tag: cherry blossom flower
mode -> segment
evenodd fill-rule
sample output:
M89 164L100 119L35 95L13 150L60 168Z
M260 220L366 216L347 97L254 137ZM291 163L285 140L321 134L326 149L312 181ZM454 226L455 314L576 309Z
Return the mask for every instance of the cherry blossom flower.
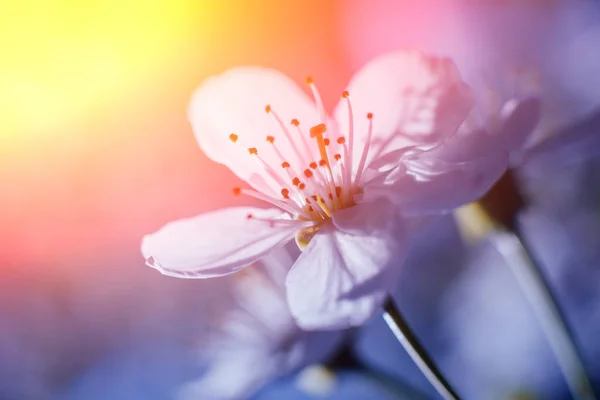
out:
M455 134L470 111L473 103L471 91L462 81L452 60L399 51L382 56L368 63L350 82L332 116L327 114L316 86L311 77L307 80L314 102L286 76L276 71L255 67L235 68L205 81L196 91L190 105L189 114L198 143L209 158L228 167L251 187L233 189L234 195L244 195L264 201L272 208L238 207L218 210L169 224L143 240L142 251L148 265L167 275L185 278L207 278L233 273L260 259L273 249L295 238L302 252L288 274L286 282L288 301L293 315L303 328L337 328L360 325L380 307L387 293L395 284L404 253L407 227L403 216L447 211L482 196L506 168L509 153L518 143L502 136L489 135L498 140L486 141L485 132L480 129L459 136ZM501 115L501 132L518 130L530 121L521 121L520 107L513 107Z
M234 275L223 278L225 289L213 299L214 309L206 322L209 327L198 340L198 357L203 369L202 375L196 380L183 385L177 397L182 400L199 398L211 400L248 398L264 385L278 377L295 371L312 363L324 361L336 348L343 335L338 331L303 331L297 326L290 313L285 296L285 276L294 261L286 247L273 250L259 262Z

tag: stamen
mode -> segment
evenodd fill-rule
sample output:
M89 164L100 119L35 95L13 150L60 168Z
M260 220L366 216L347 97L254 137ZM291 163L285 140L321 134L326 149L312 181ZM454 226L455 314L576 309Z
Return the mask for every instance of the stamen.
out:
M289 199L289 189L285 188L284 187L281 191L282 196L286 199Z
M327 150L325 143L325 139L323 135L327 128L325 124L320 124L315 126L310 129L310 136L316 139L319 151L322 159L319 164L327 166L328 176L329 174L329 179L322 179L328 183L329 189L332 191L335 185L335 181L332 170L331 171ZM335 212L335 202L332 207Z
M306 169L304 172L304 174L307 178L311 178L313 175L312 171L310 169Z
M274 111L270 105L265 106L265 111L269 114L273 116L291 145L292 149L300 162L305 163L306 161L303 157L291 135L289 131L277 113ZM274 137L272 142L273 144Z
M323 102L319 92L314 83L313 79L309 76L305 79L308 86L309 86L311 90L316 104L319 112L320 119L323 124L327 122L327 114L323 105Z
M275 138L272 136L267 136L266 138L267 142L272 143L274 143Z
M296 225L299 229L309 227L314 225L313 221L309 219L296 219L274 218L265 218L257 217L252 214L248 214L245 219L250 219L254 220L268 223L272 227L276 225Z
M292 215L301 215L306 217L307 215L302 209L292 202L287 202L279 200L273 198L257 191L249 189L241 189L241 193L248 196L264 201L287 212Z
M335 162L336 161L341 161L339 160L343 157L339 154L340 153L334 155Z
M272 227L277 224L282 225L296 225L300 228L305 227L309 227L314 225L313 221L309 219L302 220L294 219L272 218L259 218L253 217L255 220L269 223Z
M275 182L279 187L286 187L287 183L284 178L267 163L258 153L256 148L251 148L248 150L251 155L255 156L262 165L268 174ZM289 173L291 172L287 169L285 170Z
M343 91L342 96L346 101L348 113L348 146L346 146L344 139L344 161L345 167L344 182L344 186L346 186L348 192L348 196L350 196L351 187L352 185L353 163L353 152L354 136L353 113L348 91Z
M282 168L286 169L284 168L290 168L290 164L286 161L285 161L281 164Z
M368 154L369 149L372 135L372 128L373 124L372 122L373 114L368 112L367 117L369 122L367 138L365 144L359 164L355 181L356 185L360 185L361 176L365 165Z
M234 196L238 196L241 195L241 188L237 187L236 187L232 189L232 191L234 195Z
M302 131L299 125L300 125L299 121L297 119L293 119L291 123L291 124L295 126L299 136L301 137L301 139L305 152L306 158L302 160L304 164L307 164L309 159L312 158L312 153L306 136Z
M327 153L324 142L323 133L326 132L326 124L320 124L315 126L310 129L310 137L316 139L321 158L327 160Z
M236 143L238 139L238 135L234 133L232 133L229 135L229 139L234 143Z

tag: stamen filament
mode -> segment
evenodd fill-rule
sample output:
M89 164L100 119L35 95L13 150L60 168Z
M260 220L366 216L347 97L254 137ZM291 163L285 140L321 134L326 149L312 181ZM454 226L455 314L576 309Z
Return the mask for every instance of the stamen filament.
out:
M348 148L344 142L344 154L346 170L347 181L350 189L352 184L353 164L353 156L354 136L353 111L349 97L349 93L345 90L341 96L346 100L346 106L347 104L349 126L348 133Z
M373 115L370 113L366 116L369 120L368 132L367 137L360 161L358 167L355 182L358 185L360 185L361 178L368 154L369 149L372 135L372 119Z
M289 131L277 113L269 106L266 107L267 113L271 114L275 119L284 133L285 136L288 140L295 154L300 162L305 162L299 149L298 148Z
M307 77L306 82L310 88L317 106L321 122L324 124L327 122L327 114L324 107L322 99L318 90L311 77Z
M270 218L264 218L256 217L250 214L248 217L251 219L272 224L289 225L298 225L298 228L308 227L313 225L313 221L305 221L297 219L292 219Z
M301 215L307 218L307 214L294 203L275 199L271 197L257 191L250 189L241 189L240 193L266 202L275 206L287 212L292 215Z
M277 184L281 187L285 187L289 184L279 175L279 173L274 170L258 153L254 153L254 156L257 157L258 161L263 165L270 177L275 180Z

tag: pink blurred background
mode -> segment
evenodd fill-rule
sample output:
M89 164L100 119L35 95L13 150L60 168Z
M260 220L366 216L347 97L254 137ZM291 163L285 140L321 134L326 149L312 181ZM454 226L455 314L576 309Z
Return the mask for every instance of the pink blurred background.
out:
M174 2L110 1L83 3L72 1L10 3L6 5L0 18L2 48L7 48L0 66L3 116L0 122L0 222L0 256L2 272L12 269L40 274L68 273L69 264L77 260L76 269L85 269L88 261L103 267L105 273L119 273L118 268L109 262L118 254L138 254L140 237L168 221L235 202L229 188L236 184L231 173L207 160L196 145L185 112L192 91L205 77L236 65L255 64L280 69L300 82L310 73L322 89L327 104L332 105L350 74L337 41L334 2L308 1L178 1ZM137 268L144 268L142 257L131 258Z

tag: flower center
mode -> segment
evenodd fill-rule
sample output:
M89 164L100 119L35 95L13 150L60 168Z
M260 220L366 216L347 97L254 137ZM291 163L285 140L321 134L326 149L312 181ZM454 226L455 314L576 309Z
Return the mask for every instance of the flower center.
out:
M310 76L306 81L313 94L320 117L321 123L311 127L307 132L303 130L298 119L292 119L289 125L284 124L276 111L268 104L264 111L271 116L280 128L280 135L266 135L267 150L254 147L247 147L248 156L254 157L267 174L270 181L268 186L273 188L273 192L236 188L232 189L235 195L244 194L267 202L290 214L292 220L304 223L296 240L302 249L336 211L356 205L355 195L362 193L362 179L372 135L372 113L367 114L369 125L366 140L356 168L353 167L353 154L355 143L352 107L347 90L341 94L347 106L349 122L348 136L340 135L335 137L335 132L328 132L327 117L320 95ZM241 138L235 133L230 133L229 138L233 143L241 144ZM274 223L291 223L291 220L276 219L268 221ZM287 152L278 144L282 141Z

